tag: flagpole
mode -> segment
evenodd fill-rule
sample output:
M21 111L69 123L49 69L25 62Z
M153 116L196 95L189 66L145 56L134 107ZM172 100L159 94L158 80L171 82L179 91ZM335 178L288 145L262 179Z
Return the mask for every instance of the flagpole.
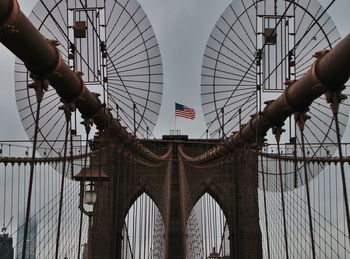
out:
M175 120L175 126L174 130L178 130L176 128L176 101L175 104L175 111L174 112L175 118L174 122Z

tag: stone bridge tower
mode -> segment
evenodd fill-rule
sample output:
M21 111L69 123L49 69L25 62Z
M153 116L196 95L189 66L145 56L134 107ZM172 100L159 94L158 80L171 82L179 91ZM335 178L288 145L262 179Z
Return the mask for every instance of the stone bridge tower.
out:
M230 234L230 250L232 259L262 258L261 237L259 222L257 190L258 186L257 159L255 152L245 147L235 153L230 160L224 161L219 166L206 168L192 165L184 160L182 152L191 155L199 154L215 143L201 140L188 140L186 136L163 136L163 140L144 141L144 145L156 153L163 154L170 149L168 159L156 166L149 166L141 165L130 159L120 150L102 152L100 157L93 160L102 162L104 172L109 176L109 181L100 183L98 190L98 202L94 209L93 226L89 236L90 252L89 258L121 258L122 231L127 213L134 202L143 193L149 195L159 209L164 222L165 232L165 259L187 259L186 250L187 246L186 233L187 220L195 204L205 193L209 193L218 202L226 217Z

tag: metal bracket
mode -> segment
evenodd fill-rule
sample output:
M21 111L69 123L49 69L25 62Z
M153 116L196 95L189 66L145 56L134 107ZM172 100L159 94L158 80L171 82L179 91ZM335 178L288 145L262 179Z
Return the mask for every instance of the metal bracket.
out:
M30 88L34 89L36 94L37 100L39 103L43 100L44 92L48 90L49 84L50 84L48 79L44 77L39 76L32 73L30 75L34 82L28 85L28 88Z
M300 130L303 131L305 127L305 123L308 119L312 119L310 118L312 117L306 114L307 111L303 112L300 112L294 113L295 120Z
M342 101L348 98L347 97L347 96L343 94L342 95L342 90L337 90L339 91L327 91L325 94L327 103L329 103L331 107L333 115L334 114L338 114L339 110L339 106Z
M93 120L90 118L85 118L80 124L84 126L87 136L90 133L91 129L91 128L93 125Z
M330 50L325 50L327 49L315 52L315 54L313 56L314 58L319 59L326 55Z
M59 107L59 110L63 110L65 114L66 120L67 122L71 120L71 116L72 112L74 112L76 109L76 107L74 103L64 103L63 105Z
M283 132L285 132L285 131L282 127L283 125L279 126L276 126L272 128L272 132L275 136L277 143L281 142L280 141L280 138Z
M46 39L50 45L54 46L55 47L59 46L60 44L60 42L58 40L54 39Z

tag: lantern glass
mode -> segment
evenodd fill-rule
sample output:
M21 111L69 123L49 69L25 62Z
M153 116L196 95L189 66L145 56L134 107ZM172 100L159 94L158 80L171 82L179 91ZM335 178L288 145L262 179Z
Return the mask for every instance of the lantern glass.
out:
M92 205L96 203L97 199L97 195L95 190L94 189L92 184L89 184L89 190L88 188L85 192L85 203L89 205Z

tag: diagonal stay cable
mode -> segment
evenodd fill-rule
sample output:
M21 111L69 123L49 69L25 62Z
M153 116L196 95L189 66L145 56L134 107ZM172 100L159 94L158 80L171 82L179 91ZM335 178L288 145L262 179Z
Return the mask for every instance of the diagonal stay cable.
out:
M253 60L250 64L250 65L242 77L239 82L235 87L231 94L223 105L224 108L229 101L230 101L234 94L236 89L240 86L242 82L249 72L250 70L256 62L257 58L257 56L255 56ZM272 33L274 33L277 29L277 28L282 21L283 17L285 17L286 14L294 2L295 1L291 1L281 16L273 29ZM265 49L267 42L264 42L264 43L261 49ZM233 25L231 25L230 28L231 31L232 29ZM219 113L217 113L217 118L219 118ZM221 127L222 126L220 121L219 119L219 123ZM227 33L224 39L224 41L227 37ZM220 49L223 45L223 43L221 43L221 46ZM216 106L216 103L215 106L216 110L218 110ZM253 3L254 6L257 3ZM217 62L216 65L214 66L217 66ZM218 54L219 56L219 53ZM214 96L215 98L215 95Z
M295 50L299 45L305 37L306 35L310 33L311 29L317 24L319 25L319 20L327 13L328 9L332 6L335 1L336 0L332 0L320 15L318 18L313 20L313 24L308 27L308 31L307 29L299 40L294 46L291 50ZM295 4L299 6L301 5L291 0L285 0L289 2L289 4L274 29L275 30L281 21L292 4ZM243 80L247 75L249 71L254 64L257 58L256 56L255 58L248 69L243 76L241 80L236 87L236 90L240 85ZM225 104L224 103L224 107L227 103L232 97L235 91L232 91L231 95L228 98ZM276 67L277 67L283 62L286 60L287 56L285 56L282 60ZM263 83L271 76L271 74L266 77L266 78ZM312 16L308 10L304 10L309 14L312 18ZM207 129L202 135L201 137L205 136ZM262 47L263 50L266 46L266 42ZM216 119L217 118L219 118L220 114L217 113ZM208 128L209 128L213 125L209 125ZM321 30L324 32L322 27ZM221 124L220 119L219 122Z
M255 63L257 59L256 55L245 72L241 78L238 83L233 90L231 94L227 99L223 106L224 108L226 105L230 100L233 96L235 92L241 85L244 80L249 73L251 68L252 68ZM278 21L273 29L272 33L275 32L278 26L281 22L283 18L286 14L293 3L294 2L290 2L280 19ZM221 116L220 115L217 111L218 111L217 106L216 108L216 104L214 101L215 107L216 113L217 113L216 117L217 119ZM215 65L215 71L218 62L218 58L220 54L220 50L216 52L218 53L218 54ZM254 2L247 8L249 8L256 5L256 2ZM266 46L266 41L262 47L263 50ZM231 30L233 29L233 25L231 25L229 30ZM228 34L226 34L224 40L223 38L223 42L228 36ZM222 41L220 48L220 49L223 47L223 43ZM221 127L222 127L221 122L222 121L218 120ZM240 15L236 18L239 19L239 17L243 15L243 14ZM208 126L209 129L212 125L212 124ZM206 132L201 135L203 136ZM215 96L214 94L214 98L215 100Z
M107 51L107 56L111 63L111 64L115 71L122 84L129 96L131 101L133 101L133 99L119 72L112 59L109 53ZM87 17L87 18L92 26L93 29L97 36L100 43L102 43L102 40L86 8L82 2L82 0L79 0L79 1L83 8ZM135 110L137 111L141 118L141 120L138 124L137 129L139 128L141 121L142 121L148 126L146 122L144 121L144 117L145 111L141 114L138 107L136 105ZM126 7L123 7L123 11L127 12L131 19L136 23L134 19L125 8ZM142 39L144 42L144 39L142 35ZM147 54L147 58L148 56L148 52L146 52Z

